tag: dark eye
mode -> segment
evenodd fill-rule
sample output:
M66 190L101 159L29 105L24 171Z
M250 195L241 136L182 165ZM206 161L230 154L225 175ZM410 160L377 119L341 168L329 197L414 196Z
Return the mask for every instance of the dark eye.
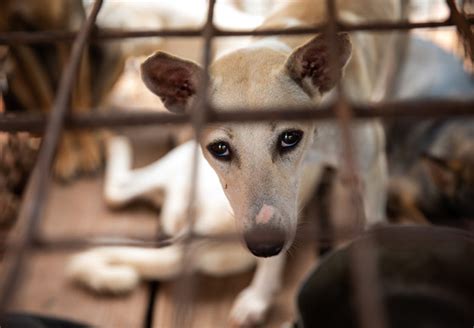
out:
M286 151L290 150L296 146L301 140L303 135L303 131L297 130L290 130L282 133L279 137L279 142L278 146L281 152L282 151Z
M217 159L227 161L231 159L231 154L230 147L228 143L222 141L218 141L208 145L207 148L210 153Z

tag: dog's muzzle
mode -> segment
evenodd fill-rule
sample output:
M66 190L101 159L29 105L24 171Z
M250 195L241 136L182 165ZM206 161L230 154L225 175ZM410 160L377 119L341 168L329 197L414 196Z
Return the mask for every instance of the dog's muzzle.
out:
M244 239L246 243L247 247L251 253L258 257L269 257L277 255L281 252L285 244L285 238L286 236L284 231L269 224L260 224L249 230L244 233Z

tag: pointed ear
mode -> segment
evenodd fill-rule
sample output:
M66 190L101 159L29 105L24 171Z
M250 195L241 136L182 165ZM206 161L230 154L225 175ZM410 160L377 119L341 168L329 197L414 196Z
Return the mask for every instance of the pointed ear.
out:
M141 66L141 73L142 79L147 87L155 94L160 97L166 108L170 111L177 113L183 113L190 107L198 89L199 82L201 78L202 70L197 64L168 54L163 52L157 52L148 58Z
M312 97L317 90L321 94L331 90L342 76L343 70L345 66L350 58L352 50L350 39L347 33L338 33L335 41L336 43L339 56L335 62L335 72L330 72L330 64L331 66L330 55L329 38L323 34L317 36L304 45L293 51L286 63L289 75Z

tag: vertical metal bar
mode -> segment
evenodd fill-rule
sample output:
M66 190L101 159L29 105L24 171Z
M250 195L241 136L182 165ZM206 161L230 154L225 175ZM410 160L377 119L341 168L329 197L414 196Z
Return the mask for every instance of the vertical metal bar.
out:
M153 327L153 323L156 322L156 318L155 311L156 301L158 294L159 290L160 282L156 281L151 281L148 285L148 300L147 305L144 312L143 325L144 328L151 328Z
M359 322L359 326L365 328L383 328L387 327L385 309L381 302L382 297L380 285L378 279L375 254L371 243L364 243L363 247L355 248L350 257L350 270ZM345 178L349 185L351 196L350 213L355 213L358 227L365 222L363 203L361 198L360 185L356 171L356 163L354 157L353 141L351 130L352 110L348 102L345 97L343 88L340 81L337 86L338 103L336 105L335 109L342 137L344 160L343 169L343 173L348 175ZM331 72L335 73L336 63L338 56L338 48L335 43L337 32L337 11L335 0L326 0L328 16L328 35L329 43Z
M212 57L212 41L215 31L213 20L216 0L209 0L206 22L204 26L202 35L204 39L203 48L203 74L196 102L191 110L191 122L194 128L195 138L197 142L193 155L193 162L191 178L191 185L187 215L188 219L188 236L184 239L182 265L183 270L182 275L182 282L179 286L176 297L178 306L174 319L173 327L187 327L189 318L189 304L192 302L194 294L194 277L188 269L189 265L193 266L191 255L191 245L193 236L195 217L195 206L197 187L200 148L199 142L201 138L201 134L209 113L210 108L208 96L208 88L210 80L209 73L209 69Z
M50 171L59 142L60 136L69 105L71 94L76 80L82 54L102 4L102 0L96 0L92 12L84 23L73 45L70 58L61 76L59 87L41 147L36 164L31 176L18 218L19 232L18 241L19 249L7 250L4 259L5 274L2 273L0 304L0 312L4 311L15 290L21 276L21 269L33 240L37 232L46 202Z
M307 210L309 218L313 220L315 225L314 237L317 241L316 246L316 254L318 259L330 252L333 248L335 244L334 241L334 230L331 223L330 204L332 187L334 183L335 171L331 166L323 169L320 180L314 191L312 193L312 197L308 203L308 208Z
M463 39L463 42L466 52L469 56L472 63L474 60L474 35L472 31L469 23L466 18L462 15L458 9L454 0L445 0L450 10L450 18L456 26L459 33Z
M348 182L350 188L352 193L352 206L356 209L357 221L357 227L362 229L365 223L364 212L362 206L362 202L359 196L359 183L356 171L356 166L354 156L354 151L352 141L352 134L350 128L353 114L344 93L343 86L339 80L336 87L337 102L334 108L336 118L338 122L342 137L344 160L343 166L345 175L344 180ZM329 21L327 31L329 41L330 63L330 68L331 74L335 74L336 64L337 66L338 48L335 43L337 32L337 14L334 0L326 0Z

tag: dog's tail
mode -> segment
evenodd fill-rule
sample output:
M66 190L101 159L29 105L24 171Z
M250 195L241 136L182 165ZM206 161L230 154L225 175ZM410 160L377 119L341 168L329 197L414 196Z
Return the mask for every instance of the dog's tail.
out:
M74 281L88 288L101 293L124 293L129 292L137 286L141 279L149 279L166 280L174 277L181 271L182 257L182 247L178 245L173 245L168 247L157 249L152 249L132 247L111 247L95 248L74 256L68 264L67 271L68 277Z

